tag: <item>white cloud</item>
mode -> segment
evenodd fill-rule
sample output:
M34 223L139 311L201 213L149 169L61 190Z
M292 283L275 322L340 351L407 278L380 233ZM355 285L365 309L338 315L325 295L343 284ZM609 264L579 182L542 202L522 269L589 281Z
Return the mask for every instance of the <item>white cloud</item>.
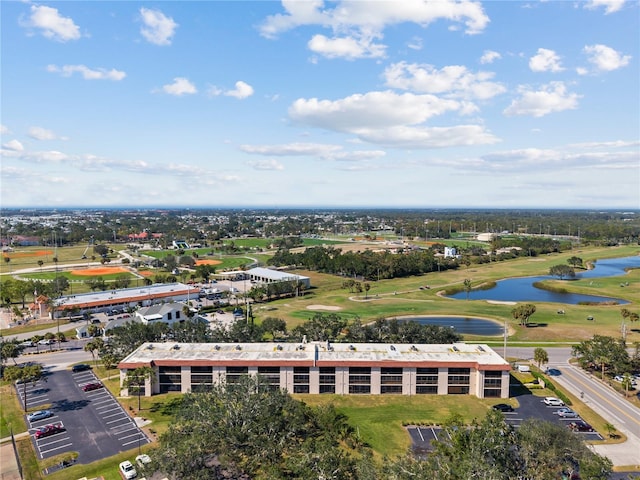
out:
M92 69L84 65L65 65L61 67L54 65L47 65L47 71L53 73L59 73L65 77L69 77L75 73L80 73L85 80L107 80L118 81L123 80L126 76L127 73L113 69L109 70L102 68Z
M530 69L535 72L559 72L563 70L561 63L560 58L555 51L543 48L539 48L536 55L530 58L529 65Z
M161 11L144 8L140 8L140 14L144 25L140 31L143 37L150 43L163 46L171 44L172 38L178 25L172 18L164 15Z
M418 37L413 37L407 44L408 48L412 49L413 50L422 50L423 48L423 42L422 38Z
M584 6L584 8L589 9L596 9L600 7L605 7L605 14L609 14L618 11L624 6L625 0L588 0Z
M327 58L336 58L340 57L350 60L362 58L381 58L385 56L386 47L385 45L373 43L373 38L338 37L330 38L323 35L317 34L307 43L310 50Z
M0 124L0 134L6 134L10 133L10 131L8 127L2 124Z
M20 152L24 150L24 147L21 142L15 139L14 139L3 144L1 148L9 150L16 152Z
M407 93L400 95L390 91L354 95L335 101L313 99L298 99L289 107L289 116L295 122L329 130L356 135L362 141L388 146L412 148L429 148L459 145L473 145L491 143L498 141L494 136L485 131L483 127L474 125L462 125L450 127L424 127L419 125L436 116L451 112L466 113L469 103L448 99L442 99L429 94L418 95Z
M602 44L596 44L594 45L585 46L583 50L588 57L588 61L599 71L613 71L628 65L631 58L629 55L622 55L614 49Z
M61 16L56 8L32 5L30 8L31 14L28 21L23 23L24 26L39 29L44 37L57 41L64 42L71 40L78 40L81 36L79 28L71 18Z
M31 127L28 132L28 136L37 140L53 140L57 138L54 132L40 127Z
M542 86L541 89L536 91L527 86L520 86L518 89L520 97L513 100L509 107L506 108L503 113L508 116L523 115L530 115L536 117L540 117L552 113L577 108L580 95L568 92L564 82L552 82Z
M447 20L458 24L463 22L466 34L476 34L482 32L489 23L489 19L478 2L467 0L440 0L436 2L425 2L421 0L404 0L400 2L373 2L342 0L330 4L333 8L326 7L322 0L314 0L302 2L294 0L283 0L284 13L268 16L260 28L260 33L267 38L274 38L280 33L303 26L316 26L332 30L333 38L322 35L315 35L307 45L315 52L331 58L341 57L350 59L357 58L377 58L384 55L385 45L373 43L373 39L382 39L382 33L386 27L409 22L425 27L438 20Z
M242 81L235 82L235 90L230 90L224 93L224 95L234 97L240 99L244 99L254 94L254 89L246 83Z
M404 62L400 62L391 65L385 69L384 74L386 85L395 88L433 94L450 94L455 97L464 98L480 99L485 100L507 91L501 84L489 81L495 75L491 72L483 72L473 73L468 71L466 67L457 65L447 66L441 69L437 69L431 65L408 64Z
M247 164L256 170L268 170L279 171L284 170L284 166L276 160L273 159L269 160L248 161Z
M173 83L162 86L162 91L168 94L177 96L181 96L187 94L193 94L197 93L197 89L187 78L181 77L175 77Z
M386 155L385 151L374 150L345 151L341 145L306 143L291 143L289 144L259 145L241 145L240 150L246 153L268 156L298 156L313 157L325 160L354 161L377 159Z
M483 64L490 64L494 62L494 61L502 58L500 53L490 50L485 50L483 53L482 57L480 59L480 63Z

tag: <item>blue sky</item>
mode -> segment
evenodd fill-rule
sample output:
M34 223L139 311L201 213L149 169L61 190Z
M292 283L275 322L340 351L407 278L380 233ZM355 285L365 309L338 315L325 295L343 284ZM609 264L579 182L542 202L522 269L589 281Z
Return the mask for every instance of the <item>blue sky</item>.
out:
M335 207L640 208L640 9L638 1L613 0L565 1L326 1L175 1L1 2L1 207L59 207L72 206Z

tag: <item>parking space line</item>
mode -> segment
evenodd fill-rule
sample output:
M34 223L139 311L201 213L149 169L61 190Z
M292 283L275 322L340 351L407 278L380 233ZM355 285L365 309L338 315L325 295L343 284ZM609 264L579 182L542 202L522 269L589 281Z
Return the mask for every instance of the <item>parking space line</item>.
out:
M119 420L112 420L114 421L106 422L107 425L114 423L118 422L116 421L121 421Z
M118 411L109 415L102 415L102 418L105 419L110 418L116 416L121 416L122 414L123 413Z
M123 440L133 437L140 437L140 433L138 432L133 433L135 434L125 435L127 436L118 437L118 439L122 441Z
M58 446L59 447L52 448L45 450L40 450L41 454L41 457L44 458L44 455L48 453L52 452L65 448L69 447L73 445L71 442L66 444Z
M133 428L138 429L138 427L134 424L130 422L126 422L119 425L117 425L110 427L111 430L115 430L120 429L119 431L115 431L112 433L117 434L127 431Z

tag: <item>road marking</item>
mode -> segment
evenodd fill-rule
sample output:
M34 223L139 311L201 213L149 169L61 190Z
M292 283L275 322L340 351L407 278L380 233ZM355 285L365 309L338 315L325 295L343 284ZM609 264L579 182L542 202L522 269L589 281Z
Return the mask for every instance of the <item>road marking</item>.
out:
M569 369L566 374L570 377L577 383L585 387L583 390L587 390L607 404L628 418L634 423L640 425L640 421L635 418L612 402L605 396L596 391L591 385L591 384L585 381L580 374L575 373L574 369ZM624 425L625 421L612 413L611 411L607 412L612 416L619 422ZM602 388L606 388L603 385Z

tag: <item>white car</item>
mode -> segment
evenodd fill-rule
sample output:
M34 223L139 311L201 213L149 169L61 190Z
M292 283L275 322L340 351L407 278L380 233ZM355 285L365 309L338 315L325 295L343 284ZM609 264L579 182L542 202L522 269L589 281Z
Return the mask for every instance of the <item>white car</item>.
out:
M137 456L136 456L135 460L137 464L139 467L144 469L146 465L147 465L151 462L151 458L146 454L141 454Z
M546 405L551 406L563 406L565 405L563 401L555 397L545 397L543 401Z
M137 473L135 469L135 468L131 462L127 460L128 461L124 461L119 464L119 469L123 477L128 480L133 479L137 477Z

